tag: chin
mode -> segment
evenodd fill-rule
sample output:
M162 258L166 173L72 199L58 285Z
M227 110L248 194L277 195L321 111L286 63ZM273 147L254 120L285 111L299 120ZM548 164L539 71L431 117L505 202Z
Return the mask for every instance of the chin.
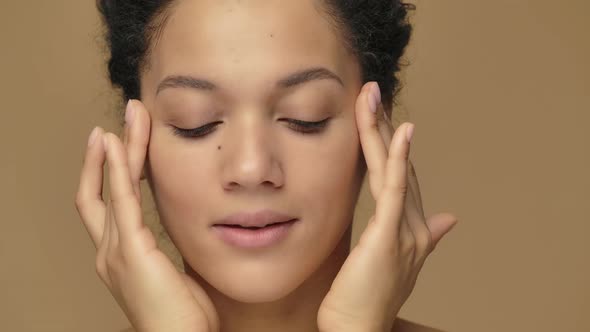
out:
M229 267L221 273L215 273L215 278L211 283L218 291L237 301L245 303L258 303L273 302L285 297L291 293L304 282L309 275L303 266L285 258L282 263L286 264L266 262L266 266L261 262L246 261Z
M233 300L245 303L263 303L274 302L285 297L293 291L297 287L290 287L283 285L280 283L262 283L260 282L254 285L250 285L243 283L238 283L234 282L218 290Z

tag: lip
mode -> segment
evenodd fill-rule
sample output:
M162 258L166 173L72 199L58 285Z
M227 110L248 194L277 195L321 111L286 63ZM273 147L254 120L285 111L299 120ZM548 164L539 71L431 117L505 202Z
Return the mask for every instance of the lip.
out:
M280 212L268 209L264 209L266 210L262 210L251 212L241 212L227 216L220 220L214 223L212 226L223 225L239 225L245 227L262 227L266 226L270 224L284 222L292 220L297 218Z
M278 243L285 239L294 225L300 220L294 219L286 222L282 222L256 229L251 229L233 225L214 225L212 228L214 233L227 244L244 249L252 249L268 247Z

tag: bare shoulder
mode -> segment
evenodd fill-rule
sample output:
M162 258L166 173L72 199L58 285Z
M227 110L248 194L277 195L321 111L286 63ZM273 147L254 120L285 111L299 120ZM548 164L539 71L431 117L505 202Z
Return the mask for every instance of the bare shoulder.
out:
M446 332L441 330L430 327L423 325L398 317L395 321L391 332Z

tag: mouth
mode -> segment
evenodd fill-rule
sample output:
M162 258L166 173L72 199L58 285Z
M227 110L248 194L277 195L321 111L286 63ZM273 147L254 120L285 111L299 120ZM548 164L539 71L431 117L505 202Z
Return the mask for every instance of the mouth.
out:
M292 219L287 221L272 223L260 227L256 226L243 226L239 224L214 224L212 228L214 233L227 244L234 247L245 249L267 248L280 242L286 239L299 219Z
M256 227L258 226L244 226L236 224L214 224L213 227L226 227L231 228L246 229L255 230L274 227L284 224L291 223L295 221L296 221L296 219L292 219L287 221L281 222L271 223L264 226Z

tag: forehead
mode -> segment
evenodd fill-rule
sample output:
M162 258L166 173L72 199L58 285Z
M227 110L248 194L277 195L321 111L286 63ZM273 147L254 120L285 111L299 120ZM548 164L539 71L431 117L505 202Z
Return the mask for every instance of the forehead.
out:
M297 69L322 66L334 71L346 81L350 58L339 36L318 6L317 0L299 0L295 1L271 0L230 1L222 0L180 0L172 9L150 57L151 92L163 77L174 74L193 74L206 77L219 83L225 89L245 89L243 82L248 81L250 86L259 88L266 84L270 87L278 77Z

